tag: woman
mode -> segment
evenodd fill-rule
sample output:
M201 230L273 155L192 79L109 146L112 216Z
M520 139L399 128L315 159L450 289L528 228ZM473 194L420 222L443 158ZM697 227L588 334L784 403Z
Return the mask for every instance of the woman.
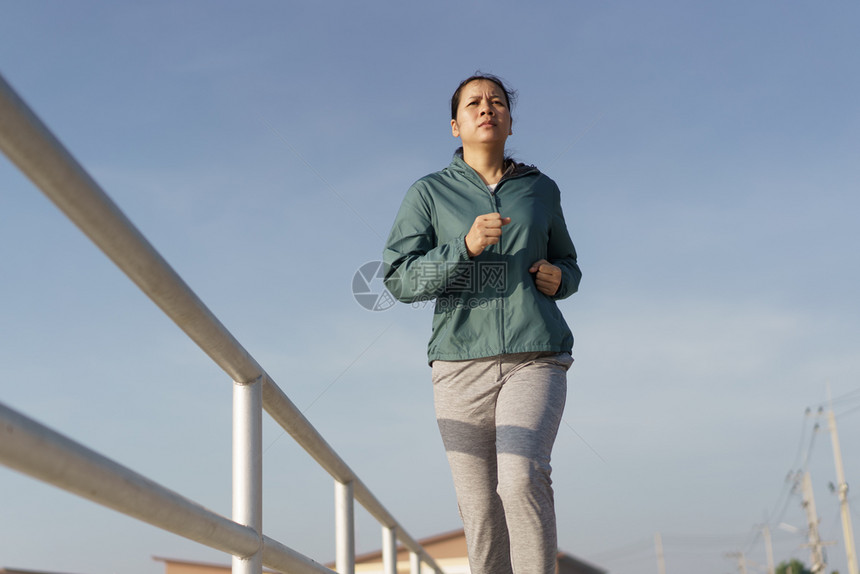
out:
M554 574L557 550L555 513L550 476L550 456L566 398L566 371L570 366L573 337L555 302L577 291L581 276L576 254L563 218L558 186L534 167L505 158L505 142L512 133L511 92L495 75L475 75L461 82L451 100L451 133L463 143L447 168L418 180L408 191L393 226L384 254L387 288L401 302L436 299L428 357L431 366L437 420L452 471L460 512L464 524L472 574Z

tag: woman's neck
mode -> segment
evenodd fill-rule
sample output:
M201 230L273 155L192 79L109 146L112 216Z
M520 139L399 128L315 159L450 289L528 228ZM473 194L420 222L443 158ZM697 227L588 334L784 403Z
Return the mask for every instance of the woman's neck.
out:
M463 160L471 167L475 170L485 183L489 185L498 183L504 173L504 150L473 149L464 147L463 152Z

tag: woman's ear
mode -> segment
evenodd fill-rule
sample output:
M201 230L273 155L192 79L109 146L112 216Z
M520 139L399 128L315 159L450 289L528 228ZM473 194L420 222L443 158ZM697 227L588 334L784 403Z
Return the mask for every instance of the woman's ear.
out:
M452 134L454 138L459 137L459 129L457 123L455 119L452 119L451 122Z

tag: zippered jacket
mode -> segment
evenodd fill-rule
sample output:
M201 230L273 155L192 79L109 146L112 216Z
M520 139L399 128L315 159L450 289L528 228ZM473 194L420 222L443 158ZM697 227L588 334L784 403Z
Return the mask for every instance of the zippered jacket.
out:
M533 166L512 162L492 193L477 173L457 153L447 168L422 178L410 187L399 210L384 250L385 286L398 301L410 303L435 299L432 335L428 345L428 360L462 360L516 353L544 351L571 352L574 339L556 302L576 292L581 278L576 252L567 230L560 203L560 193L556 183ZM478 256L469 258L464 239L477 216L495 212L511 219L511 223L503 227L499 244L489 246ZM544 258L561 269L562 279L557 293L551 297L539 292L529 271L530 265Z

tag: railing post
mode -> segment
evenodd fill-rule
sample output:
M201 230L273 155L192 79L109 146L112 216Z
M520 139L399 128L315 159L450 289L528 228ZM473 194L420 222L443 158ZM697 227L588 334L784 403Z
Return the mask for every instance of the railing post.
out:
M421 559L419 555L414 552L410 552L410 568L411 574L421 574Z
M352 481L345 483L335 480L335 510L336 548L336 569L339 574L355 574L355 541L354 518L354 497Z
M262 403L262 376L257 379L249 383L234 382L233 415L233 521L253 528L260 540L260 545L254 554L244 557L234 556L232 560L232 574L262 574Z
M397 574L397 555L396 528L383 526L382 530L383 546L382 550L383 554L383 574Z

